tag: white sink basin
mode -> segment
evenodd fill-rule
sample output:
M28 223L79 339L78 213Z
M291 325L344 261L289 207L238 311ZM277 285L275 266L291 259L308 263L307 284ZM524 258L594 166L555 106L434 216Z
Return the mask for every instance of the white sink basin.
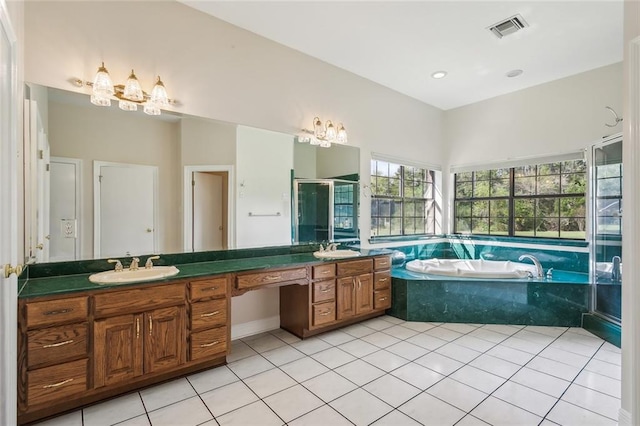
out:
M325 259L335 259L355 257L362 255L360 252L348 249L340 249L342 250L318 251L314 252L313 254L316 258Z
M101 284L120 284L143 281L148 281L161 279L173 276L179 273L179 270L174 266L155 266L149 269L143 268L134 271L128 270L119 271L117 272L112 270L90 275L89 280L94 283Z

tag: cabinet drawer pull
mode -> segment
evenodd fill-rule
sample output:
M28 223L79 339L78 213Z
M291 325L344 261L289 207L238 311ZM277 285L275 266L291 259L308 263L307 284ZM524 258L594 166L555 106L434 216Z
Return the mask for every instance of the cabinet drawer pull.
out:
M320 274L327 274L331 272L330 270L325 270L320 272L322 273Z
M215 286L211 287L203 289L205 291L214 291L218 289L220 287L218 286Z
M72 309L74 308L65 308L67 309L56 310L44 312L43 315L55 315L68 313L74 310Z
M201 348L210 347L215 345L219 343L219 341L214 341L214 342L203 344L200 345Z
M319 313L320 316L326 316L332 313L332 310L328 310L322 313Z
M210 317L216 315L220 313L219 311L215 311L213 312L202 314L201 313L201 317Z
M43 345L43 348L49 348L62 346L73 343L75 341L73 339L69 340L52 344Z
M377 281L382 282L386 282L387 280L386 276L385 278L381 278Z
M69 378L60 382L48 385L44 385L43 388L44 389L55 388L61 386L74 380L73 378Z
M274 280L281 279L281 276L279 275L267 275L263 278L265 278L265 280Z
M136 339L138 339L140 335L140 318L136 318Z
M332 288L326 288L319 291L322 293L327 293L333 290L332 289Z
M152 336L153 322L151 314L149 314L149 335Z
M361 286L361 281L358 277L357 282L358 280L358 287L360 290Z
M382 301L388 300L387 299L387 297L382 297L377 300Z

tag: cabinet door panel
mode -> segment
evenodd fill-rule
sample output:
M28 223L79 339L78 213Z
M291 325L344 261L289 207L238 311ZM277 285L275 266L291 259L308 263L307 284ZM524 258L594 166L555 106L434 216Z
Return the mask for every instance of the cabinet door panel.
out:
M356 295L355 299L356 303L355 310L356 315L364 314L373 310L373 276L370 272L369 274L363 274L355 277L356 284L355 293Z
M179 366L185 362L186 357L185 320L185 310L184 306L178 306L174 307L158 309L144 314L145 321L144 340L144 369L145 373L150 373Z
M142 341L143 326L142 321L142 315L123 315L94 322L94 354L95 358L94 371L95 388L129 380L143 374L142 357L143 346Z
M355 288L355 279L352 277L345 277L337 280L337 319L339 320L351 317L355 315L356 311Z

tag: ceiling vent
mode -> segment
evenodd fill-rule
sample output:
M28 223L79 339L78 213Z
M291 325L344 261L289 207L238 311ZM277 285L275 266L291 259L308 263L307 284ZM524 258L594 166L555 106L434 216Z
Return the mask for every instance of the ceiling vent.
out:
M507 19L493 25L487 28L497 37L500 38L512 34L524 28L529 26L525 20L519 14L511 17Z

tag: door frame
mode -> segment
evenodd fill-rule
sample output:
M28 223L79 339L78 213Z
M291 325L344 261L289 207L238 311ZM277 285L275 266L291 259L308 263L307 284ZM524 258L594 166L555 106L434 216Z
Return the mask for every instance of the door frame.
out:
M94 160L93 175L94 201L94 220L93 224L94 236L94 249L93 258L100 258L101 254L100 245L101 241L100 230L101 225L100 208L101 189L100 180L100 168L104 166L109 166L127 168L144 168L153 170L153 186L152 190L154 199L153 212L153 253L158 253L158 235L159 213L158 186L159 188L158 177L158 166L142 165L125 163L101 161ZM122 188L123 192L129 190L129 188Z
M227 249L235 248L235 218L234 213L235 209L234 172L234 165L192 165L188 166L184 166L183 193L183 249L191 252L193 243L192 235L193 215L192 172L227 172Z
M50 164L54 163L71 164L75 165L75 180L76 184L75 191L75 198L76 202L75 206L76 228L75 260L80 260L82 251L82 226L83 222L82 213L82 208L83 203L82 196L82 170L83 160L81 159L66 157L60 157L52 156L50 159Z

